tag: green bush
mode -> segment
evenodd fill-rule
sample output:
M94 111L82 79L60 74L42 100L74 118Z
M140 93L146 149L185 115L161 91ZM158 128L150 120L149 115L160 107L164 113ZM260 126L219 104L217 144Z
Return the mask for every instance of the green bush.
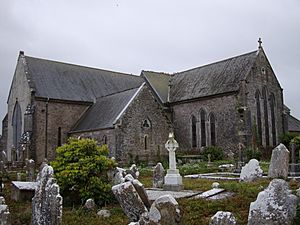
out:
M111 159L107 158L109 151L107 145L99 147L96 141L91 139L79 139L70 138L66 144L56 149L57 155L55 160L51 164L54 168L56 180L60 186L61 192L65 200L69 200L75 203L83 202L89 198L93 198L97 204L102 205L111 200L113 196L111 190L111 186L109 183L107 175L107 171L115 167L116 163Z
M208 161L208 154L212 155L211 156L211 160L213 161L218 160L222 160L224 158L224 154L222 149L220 147L214 146L206 146L208 147L204 147L203 153L202 153L206 161L207 159Z
M290 143L297 135L293 133L288 133L290 132L283 134L279 136L280 142L284 144L288 149L290 144Z
M246 150L246 154L248 161L251 159L258 159L256 160L260 161L262 157L262 151L258 148L248 147Z

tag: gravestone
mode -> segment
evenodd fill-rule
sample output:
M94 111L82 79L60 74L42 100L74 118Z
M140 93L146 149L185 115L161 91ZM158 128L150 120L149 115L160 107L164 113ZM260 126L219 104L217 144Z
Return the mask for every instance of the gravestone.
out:
M154 224L173 225L179 225L180 223L180 211L179 206L177 202L173 196L169 195L165 195L156 199L151 206L149 213L149 218L150 224Z
M105 209L101 209L103 210L99 210L97 213L97 215L101 218L109 218L111 215L110 211Z
M149 209L151 205L149 201L148 196L143 184L139 181L136 179L132 181L131 181L139 196L143 202L147 209Z
M96 207L96 205L93 199L91 198L90 198L86 200L84 207L89 210L93 211Z
M209 167L212 165L211 160L211 154L208 154L207 156L208 160L207 165Z
M263 191L258 194L256 201L251 203L250 206L248 218L248 225L272 225L276 224L285 225L291 225L294 217L296 216L296 209L298 201L297 196L293 195L290 190L286 181L281 179L275 179L270 182L268 187Z
M263 173L263 170L260 168L258 160L254 159L251 159L244 167L243 165L240 175L240 181L249 182L251 182L260 177L262 177Z
M164 183L165 170L164 169L162 164L161 163L157 163L157 164L154 169L153 174L153 187L156 188L162 188Z
M0 197L0 224L3 225L8 225L12 224L10 222L10 214L8 206L6 205L4 197Z
M272 152L271 160L268 173L268 177L271 178L281 178L286 179L288 175L289 165L289 152L287 148L282 144L281 144L274 148Z
M130 170L126 170L127 175L128 174L131 174L134 179L138 179L139 175L139 171L136 165L134 164L132 164L130 168L128 169Z
M56 183L55 179L53 177L53 168L45 163L43 167L37 176L37 185L34 196L32 199L32 225L60 225L62 222L62 197L59 193L59 187Z
M139 195L134 186L130 181L113 186L112 190L116 198L120 204L125 214L126 214L130 221L135 222L139 221L140 218L143 213L148 212L148 211L142 200Z
M164 179L164 187L163 185L164 190L175 191L179 191L183 189L182 177L181 176L178 169L176 169L176 159L175 152L176 150L179 146L177 142L174 138L174 134L170 132L169 137L169 138L165 145L166 148L169 152L169 169L167 170L167 174Z
M27 177L27 181L30 181L31 182L35 180L35 161L32 159L30 159L26 161Z
M209 225L235 225L237 224L236 219L232 213L231 212L219 211L215 214L215 215L211 217Z

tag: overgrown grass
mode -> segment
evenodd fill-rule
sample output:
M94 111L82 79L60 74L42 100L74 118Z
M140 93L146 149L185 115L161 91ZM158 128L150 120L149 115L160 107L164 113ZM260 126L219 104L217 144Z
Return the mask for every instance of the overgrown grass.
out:
M218 180L220 186L230 192L235 193L232 197L221 200L209 200L199 199L195 200L191 199L182 199L178 200L181 212L181 225L204 225L208 224L210 219L216 212L221 210L232 212L237 219L239 225L247 224L248 215L250 204L251 202L255 201L259 192L266 188L271 180L267 179L260 179L255 182L249 183L241 183L237 181L223 181ZM127 225L129 222L123 211L119 205L110 203L106 208L110 210L111 214L111 218L99 218L95 212L89 212L83 209L82 206L66 207L63 208L63 225L94 225L98 224L109 225ZM6 184L5 193L5 198L11 212L12 224L23 225L30 224L31 220L31 202L21 203L16 203L10 199L10 191L9 180ZM217 161L207 168L207 162L203 162L192 164L186 164L179 167L182 175L189 174L214 172L218 172L218 167L220 164L231 163L227 161ZM185 190L204 191L209 190L214 180L202 179L195 179L183 178L183 182ZM140 176L139 180L143 183L145 187L152 187L152 168L149 167L140 169ZM295 190L300 188L300 182L294 181L290 181L289 184L295 195ZM265 173L268 171L268 162L262 162L260 164Z

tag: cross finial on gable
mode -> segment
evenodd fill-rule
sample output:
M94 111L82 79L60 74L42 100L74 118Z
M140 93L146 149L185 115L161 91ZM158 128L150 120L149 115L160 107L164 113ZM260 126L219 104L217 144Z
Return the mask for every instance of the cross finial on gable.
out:
M258 47L260 48L258 49L262 48L262 41L260 37L258 41L259 45Z

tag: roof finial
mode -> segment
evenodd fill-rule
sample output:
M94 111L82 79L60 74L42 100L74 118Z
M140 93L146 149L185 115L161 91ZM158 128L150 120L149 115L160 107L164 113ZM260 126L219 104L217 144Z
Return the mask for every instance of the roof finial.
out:
M259 45L258 47L259 47L260 50L262 47L262 41L260 37L258 41Z

